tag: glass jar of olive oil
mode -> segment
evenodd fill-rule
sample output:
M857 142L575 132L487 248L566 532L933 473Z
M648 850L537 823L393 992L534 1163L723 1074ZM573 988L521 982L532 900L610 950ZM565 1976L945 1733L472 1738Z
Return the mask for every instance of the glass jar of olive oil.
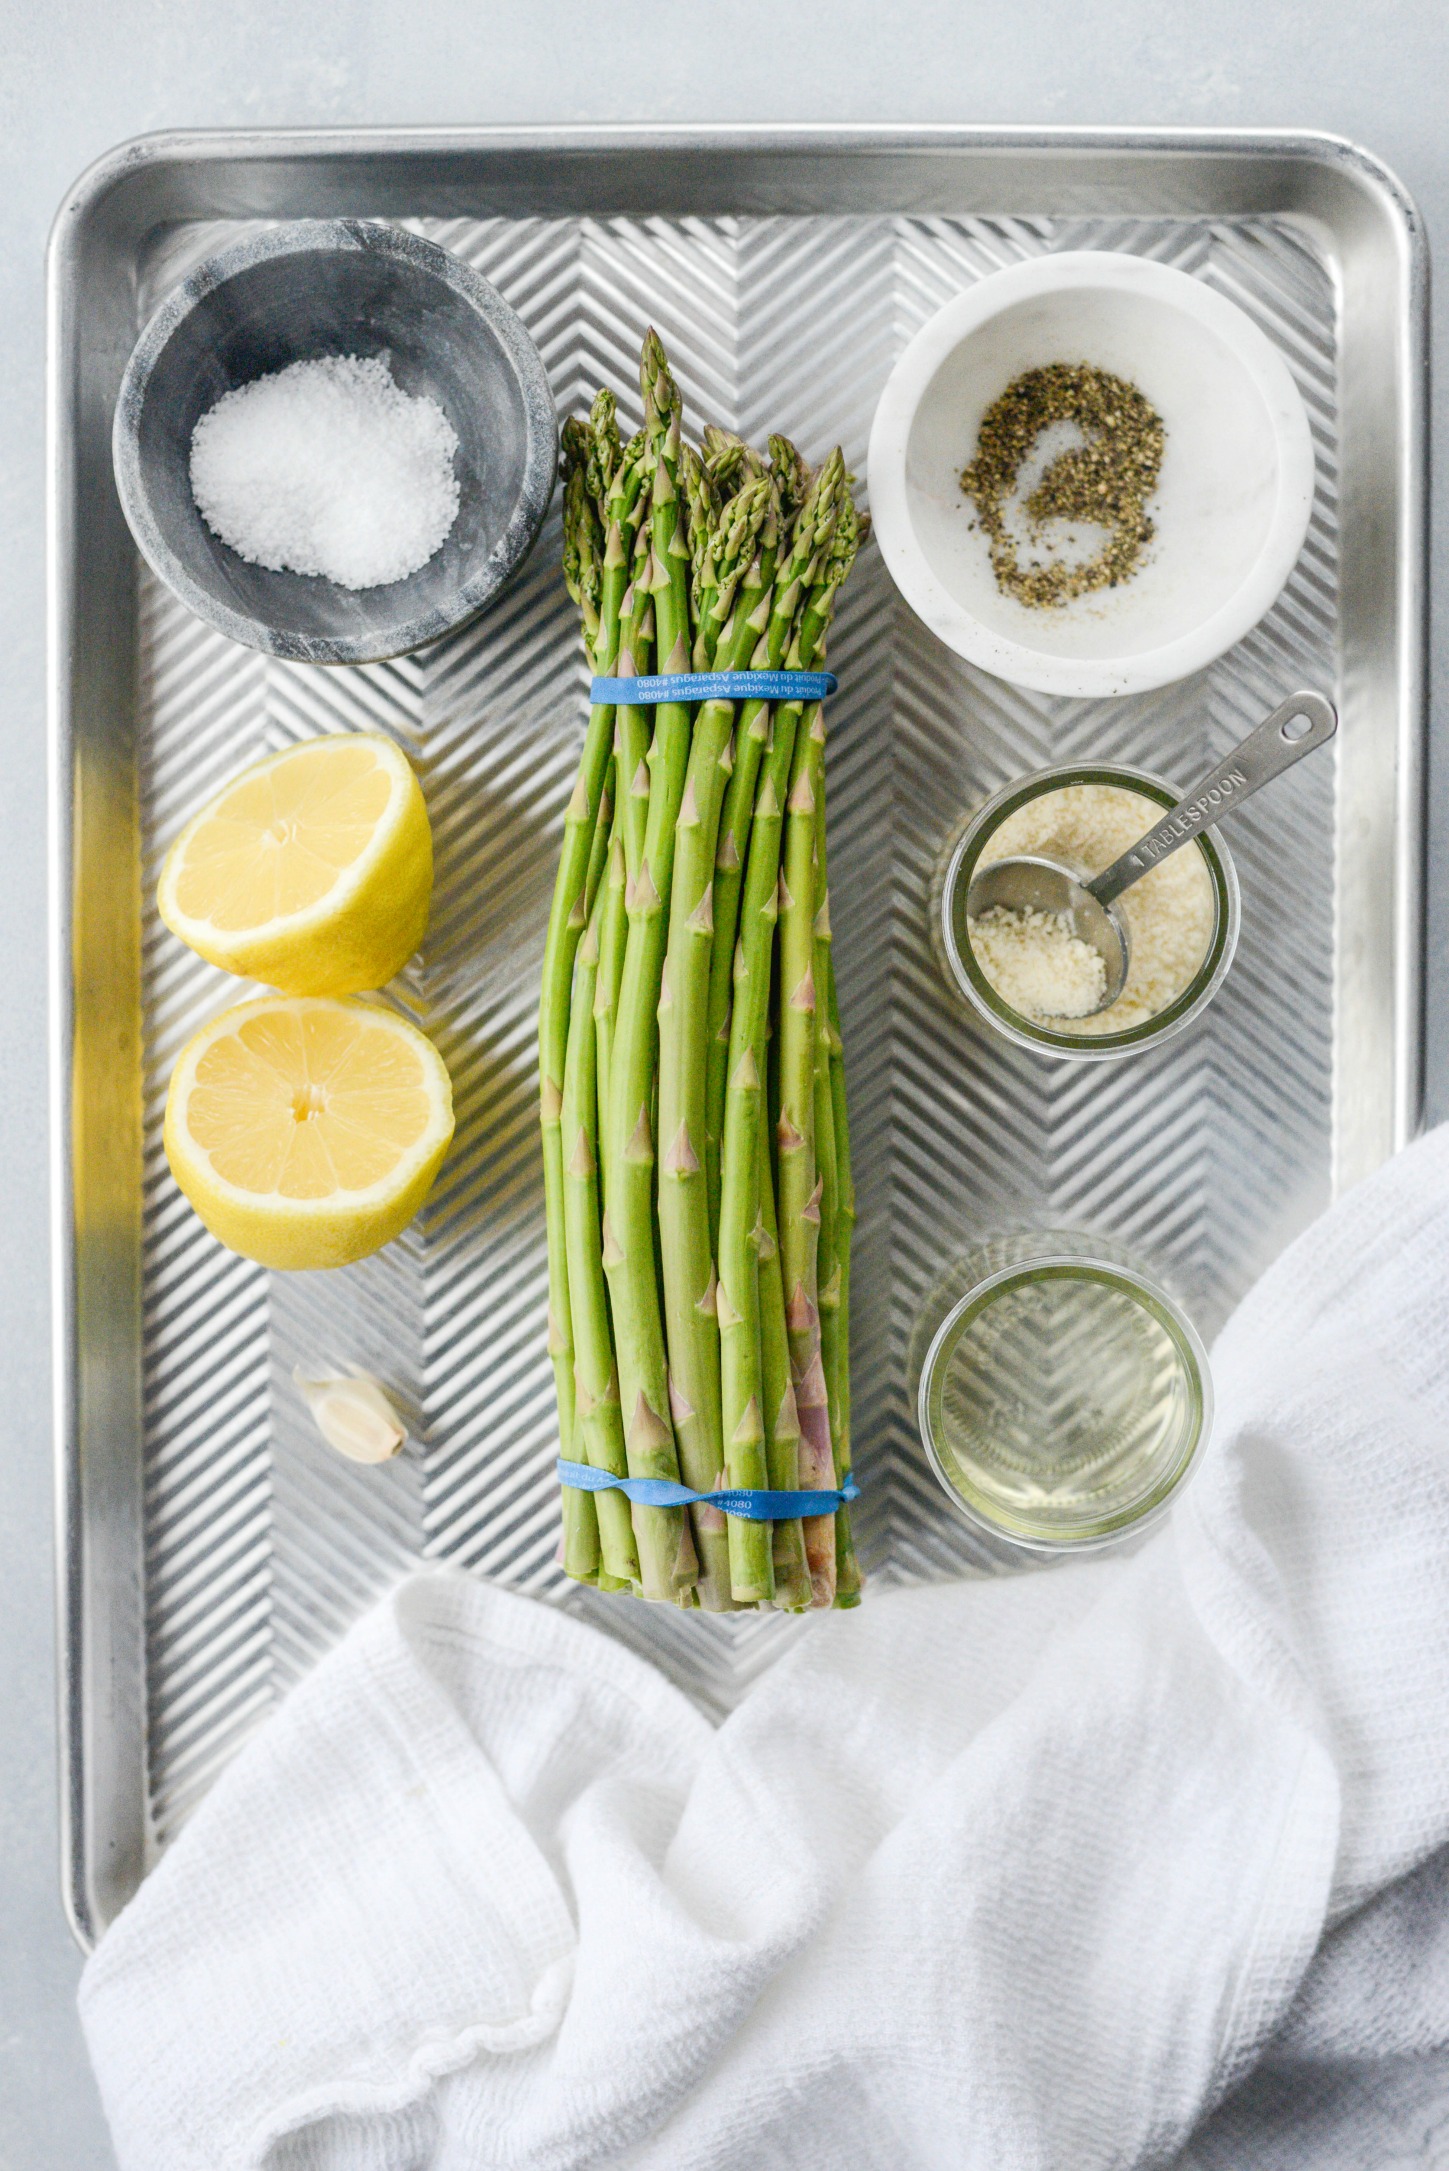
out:
M932 1467L958 1512L980 1527L1025 1548L1053 1553L1095 1548L1139 1532L1161 1515L1195 1466L1211 1427L1211 1384L1206 1354L1195 1330L1176 1302L1115 1242L1070 1231L1005 1236L982 1246L943 1277L923 1311L912 1346L912 1380L921 1440Z

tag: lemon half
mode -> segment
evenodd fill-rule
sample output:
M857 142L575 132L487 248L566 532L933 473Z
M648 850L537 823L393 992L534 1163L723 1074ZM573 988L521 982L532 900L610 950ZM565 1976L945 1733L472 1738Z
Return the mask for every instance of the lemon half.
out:
M295 994L334 995L380 988L418 948L427 926L433 871L431 832L422 793L406 756L386 738L355 734L320 738L265 759L232 781L190 821L167 854L157 899L163 921L189 946L221 968Z
M175 1179L207 1227L227 1246L268 1266L294 1270L338 1266L372 1253L402 1231L426 1197L454 1130L449 1072L431 1042L410 1023L378 1004L322 998L271 996L237 1006L203 1028L184 1049L171 1077L164 1127L165 1150Z

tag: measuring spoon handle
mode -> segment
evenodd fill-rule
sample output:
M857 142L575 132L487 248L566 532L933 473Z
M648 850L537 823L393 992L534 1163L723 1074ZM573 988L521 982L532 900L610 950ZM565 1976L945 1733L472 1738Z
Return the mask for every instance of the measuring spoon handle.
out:
M1319 692L1299 691L1283 702L1139 841L1085 886L1101 905L1111 904L1124 890L1204 828L1334 737L1339 720L1333 704ZM1291 730L1300 720L1305 729Z

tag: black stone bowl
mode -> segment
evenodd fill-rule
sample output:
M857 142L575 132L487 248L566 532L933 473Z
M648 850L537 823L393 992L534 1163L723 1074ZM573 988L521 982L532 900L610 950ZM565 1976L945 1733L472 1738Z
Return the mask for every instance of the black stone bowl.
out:
M365 220L290 223L237 244L203 263L150 320L127 364L115 417L112 448L119 495L136 543L151 567L196 614L239 642L280 657L331 665L376 661L409 652L455 629L485 608L528 554L548 508L558 467L558 426L542 360L518 317L489 283L455 256L405 230ZM402 581L354 592L323 578L272 571L245 561L209 529L193 501L188 470L196 421L228 391L296 361L330 355L384 356L403 391L435 399L456 432L460 509L446 541L427 563Z

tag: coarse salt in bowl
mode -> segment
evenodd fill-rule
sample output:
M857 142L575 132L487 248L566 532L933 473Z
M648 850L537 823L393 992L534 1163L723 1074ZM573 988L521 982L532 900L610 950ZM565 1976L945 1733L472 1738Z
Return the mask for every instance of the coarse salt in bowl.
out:
M407 394L395 381L386 358L330 355L298 361L227 393L199 419L193 433L190 458L191 492L209 528L250 564L320 577L355 590L391 584L417 571L442 547L457 517L460 495L456 470L457 436L438 403L424 393Z
M113 427L114 468L121 502L138 547L152 569L191 610L231 638L282 658L331 665L377 661L409 652L462 626L495 599L532 547L551 501L557 475L558 425L544 364L520 318L489 283L455 254L408 230L370 219L292 221L250 236L199 265L147 323L123 375ZM401 396L435 407L457 444L451 453L457 512L423 562L389 580L356 585L245 555L216 532L196 502L191 465L198 424L233 395L301 364L331 359L378 364ZM275 526L291 544L298 528L283 506L273 523L262 494L233 533L247 545ZM334 539L320 562L345 575L397 570ZM432 541L424 520L418 541L397 561L405 564ZM350 517L369 518L365 492ZM263 557L296 556L261 543ZM234 486L222 495L237 510Z
M1203 668L1249 631L1276 600L1301 550L1312 508L1315 458L1304 404L1282 357L1242 310L1196 278L1141 257L1092 251L1049 255L993 274L943 307L906 348L881 395L869 445L869 488L875 533L891 577L920 617L956 653L1013 684L1051 694L1084 697L1120 695L1156 688ZM1053 363L1089 364L1136 385L1164 421L1165 443L1158 487L1147 509L1157 532L1131 578L1057 606L1032 608L1000 590L974 506L959 487L986 410L1023 372Z

